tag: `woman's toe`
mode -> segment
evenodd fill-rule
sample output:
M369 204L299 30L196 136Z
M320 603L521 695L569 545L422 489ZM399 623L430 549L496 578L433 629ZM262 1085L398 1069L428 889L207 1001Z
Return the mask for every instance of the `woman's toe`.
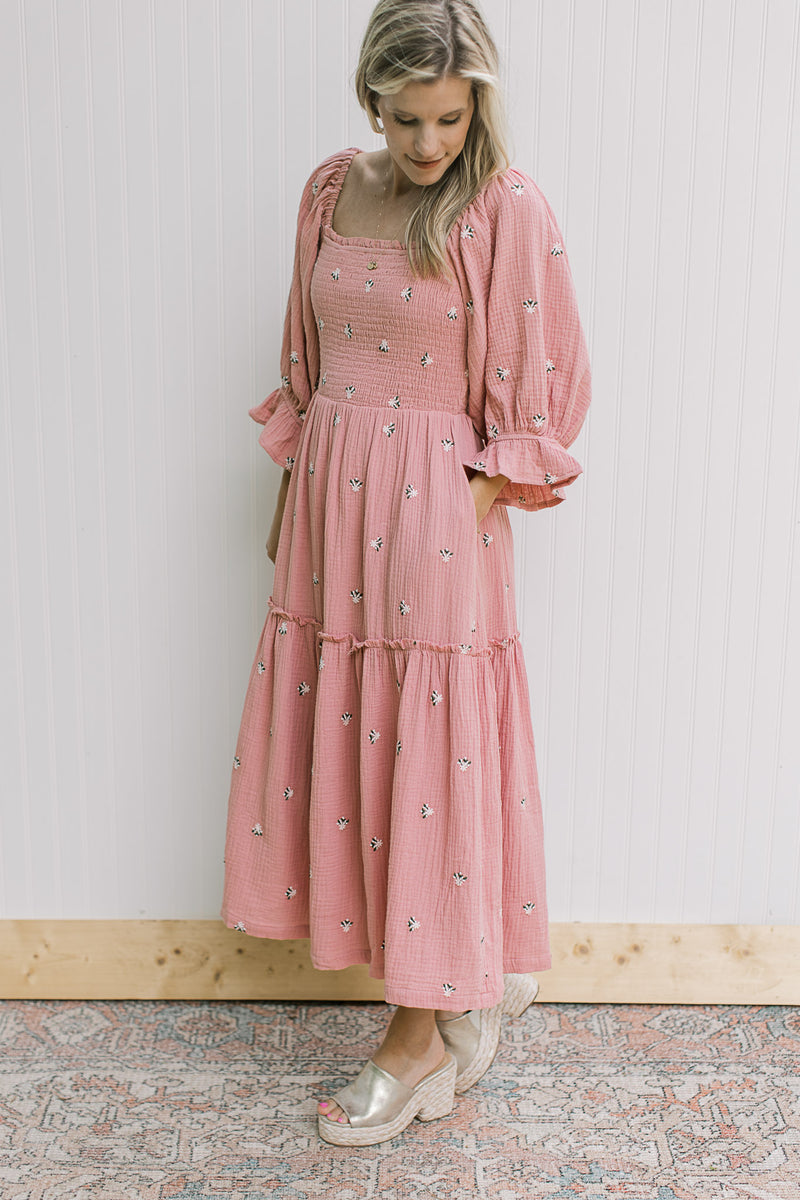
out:
M324 1102L318 1106L318 1111L329 1119L338 1123L345 1123L339 1121L339 1117L345 1117L345 1121L347 1120L346 1115L340 1107L333 1101L329 1099L327 1102L327 1107L324 1107Z

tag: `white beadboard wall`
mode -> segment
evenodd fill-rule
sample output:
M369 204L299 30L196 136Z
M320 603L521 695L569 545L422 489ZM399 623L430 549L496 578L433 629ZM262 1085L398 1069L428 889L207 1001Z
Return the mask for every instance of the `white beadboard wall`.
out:
M263 549L279 479L246 412L278 383L278 356L300 187L317 160L343 146L378 147L354 99L350 82L371 0L2 0L0 4L0 384L2 394L0 898L3 918L215 918L219 913L229 772L244 692L273 574ZM586 470L561 507L532 515L513 513L519 603L545 807L553 920L794 923L800 920L800 577L798 489L800 474L800 122L797 85L800 8L795 0L485 0L504 59L517 163L537 179L556 210L570 254L593 364L594 405L575 449Z

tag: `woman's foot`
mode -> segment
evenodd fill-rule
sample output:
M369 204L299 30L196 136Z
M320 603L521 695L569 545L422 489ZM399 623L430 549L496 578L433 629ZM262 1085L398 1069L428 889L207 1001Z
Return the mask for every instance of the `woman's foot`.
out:
M410 1087L414 1087L426 1076L438 1068L445 1059L445 1046L435 1022L436 1011L430 1010L405 1008L399 1005L387 1029L383 1042L372 1058L376 1065L385 1070ZM333 1120L343 1124L348 1120L347 1116L331 1096L318 1104L318 1111Z

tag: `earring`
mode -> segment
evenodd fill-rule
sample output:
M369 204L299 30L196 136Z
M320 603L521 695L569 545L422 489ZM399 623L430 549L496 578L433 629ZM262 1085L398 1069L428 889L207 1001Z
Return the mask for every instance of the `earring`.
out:
M376 122L378 125L378 132L382 134L385 132L384 126L379 123L376 118Z

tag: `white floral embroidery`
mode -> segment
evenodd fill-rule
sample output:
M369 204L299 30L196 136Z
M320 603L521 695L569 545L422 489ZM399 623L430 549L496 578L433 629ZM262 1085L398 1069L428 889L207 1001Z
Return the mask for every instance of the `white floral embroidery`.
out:
M399 603L399 611L401 615L407 615L410 610L410 605L406 601L402 600Z
M295 461L294 457L287 456L285 460L286 468L291 471Z
M349 483L355 493L363 487L363 481L356 477L351 477Z
M482 533L482 538L485 546L488 547L492 543L493 539L493 534L486 532Z
M324 328L324 319L320 316L318 319L318 327L321 332Z
M309 476L314 474L314 465L313 461L309 461L308 472Z
M474 302L471 298L465 303L466 312L470 314L474 311Z
M448 996L452 994L456 990L455 986L448 982L443 982L442 986L444 994Z
M405 486L404 493L405 498L409 499L414 497L418 495L418 492L414 485L409 483Z
M242 932L246 932L246 927L244 922L237 922L234 926L234 930Z
M389 345L387 340L383 339L379 345L379 350L385 353L389 351Z
M468 877L464 875L460 872L457 871L453 873L453 879L457 886L461 886L465 881L466 883Z
M563 248L560 242L558 242L553 245L551 252L551 255L558 257L564 253Z
M395 431L396 427L394 422L383 426L383 432L387 437L391 437Z
M544 425L546 419L544 415L537 413L532 419L532 421L534 428L539 429Z
M434 814L434 810L426 803L424 803L421 808L420 811L422 818L425 819L430 816Z
M266 669L263 660L259 660L257 666L257 670L259 675L263 675Z
M455 444L453 440L448 437L441 439L441 443L445 451L448 452Z
M352 327L349 322L345 324L344 329L345 336L349 339L351 339L353 334Z
M369 740L371 744L375 744L380 736L380 732L375 729L371 729L368 734Z
M337 825L340 830L344 830L349 823L349 819L345 817L341 817L337 819Z
M233 760L233 769L238 770L241 764L241 759L236 755Z
M462 772L466 771L471 764L471 760L465 757L462 757L456 760L459 767Z
M381 549L383 545L383 539L382 535L370 540L370 546L374 548L377 552Z
M400 754L402 750L402 742L401 740L397 740L396 745L396 755Z
M523 300L523 306L526 311L530 313L534 312L538 306L538 301L531 298Z
M345 387L345 394L347 399L351 399L355 393L356 389L354 385L349 385Z
M548 374L555 371L555 363L550 359L546 359L546 370Z
M288 388L290 384L289 376L281 376L281 384L283 388Z
M299 364L299 359L298 355L296 351L292 350L290 353L290 362L293 364Z
M319 670L322 670L324 668L325 664L324 658L320 655L319 664ZM313 767L312 769L312 774L313 772Z
M316 196L318 189L319 185L318 180L314 180L311 186L312 194Z
M463 226L461 233L462 239L474 239L475 235L474 229L468 223Z
M333 426L336 427L341 421L341 416L338 411L333 414Z
M310 693L310 685L305 681L301 681L297 686L297 691L301 696Z
M485 471L486 469L486 462L482 460L475 460L471 465L478 470Z
M555 476L548 472L544 476L544 484L552 484L555 480Z
M344 932L349 932L352 927L353 923L352 919L345 919L340 922L340 924Z
M319 584L319 578L316 572L314 572L312 576L312 582L314 586L318 586Z
M290 786L287 785L284 789L283 794L284 799L287 800L291 798L294 794L294 789Z
M260 823L256 823L251 829L251 833L257 836L263 836L263 828Z
M400 292L402 298L405 302L409 302L412 297L412 290L411 286L408 286Z
M441 702L443 698L442 694L435 689L431 694L430 699L433 706L437 706Z
M450 549L445 547L440 549L440 555L443 561L448 561L453 557L453 553Z
M527 801L527 797L523 795L520 802L522 807L526 807Z
M522 194L524 191L524 184L520 182L515 182L510 185L512 193L516 195Z
M305 418L306 414L306 409L299 409L297 415L302 422Z
M535 907L535 904L532 900L522 904L523 909L526 914L530 914Z
M336 281L338 281L340 277L340 270L338 267L331 271L331 277Z
M349 594L354 603L358 603L363 599L363 594L360 590L356 589L352 589Z
M425 352L421 358L421 366L425 367L431 364L433 360L431 356L428 352Z
M295 888L291 886L286 888L285 894L287 899L291 899L297 894Z
M394 409L398 409L400 406L400 400L399 395L395 395L387 401L388 406Z
M373 851L377 851L383 844L382 839L377 837L373 837L370 842L370 846Z
M368 292L374 287L374 279L369 278L365 282L365 291Z
M498 379L505 381L508 377L511 371L507 368L498 366L496 369L496 374Z
M414 931L420 928L420 922L412 916L408 920L408 927L409 931Z
M285 635L288 630L287 622L284 620L279 623L278 629L278 633L281 635Z
M469 652L472 648L471 644L466 644L462 643L459 647L460 652L465 654Z
M343 713L342 712L341 717L342 722L346 727L352 719L352 714L348 711L347 711Z
M454 321L457 319L458 315L457 311L455 307L451 307L447 312L447 316L449 320Z
M490 423L487 431L492 439L497 439L499 435L499 431L498 427L494 423Z

